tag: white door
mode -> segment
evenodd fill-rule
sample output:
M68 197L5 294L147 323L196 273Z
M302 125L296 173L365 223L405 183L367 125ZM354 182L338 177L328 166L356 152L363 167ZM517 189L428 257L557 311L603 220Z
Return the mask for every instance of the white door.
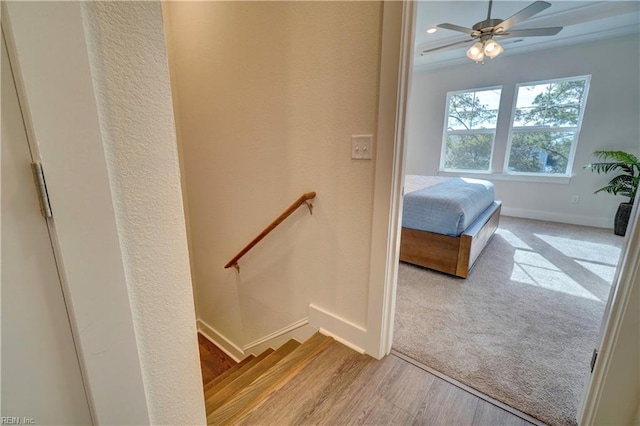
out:
M1 319L1 392L0 407L3 423L24 424L78 424L87 425L92 423L78 358L75 348L69 318L53 251L47 220L42 216L31 170L31 154L3 35L1 66L1 117L2 128L1 151Z

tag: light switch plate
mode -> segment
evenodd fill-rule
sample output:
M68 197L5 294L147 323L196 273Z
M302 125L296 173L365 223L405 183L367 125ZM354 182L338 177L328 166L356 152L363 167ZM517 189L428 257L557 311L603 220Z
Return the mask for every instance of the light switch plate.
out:
M364 160L367 159L369 160L373 158L373 135L352 135L351 139L352 149L352 159Z

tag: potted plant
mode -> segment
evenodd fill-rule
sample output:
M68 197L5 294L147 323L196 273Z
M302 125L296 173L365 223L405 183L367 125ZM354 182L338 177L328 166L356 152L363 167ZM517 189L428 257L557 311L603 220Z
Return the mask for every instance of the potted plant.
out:
M620 195L629 197L629 201L620 204L616 213L614 223L614 234L624 236L626 231L631 211L633 205L640 181L640 163L637 157L631 154L621 151L612 151L600 150L594 152L594 156L605 161L590 163L583 167L597 173L601 173L622 172L612 178L608 184L594 192L596 193L605 192L615 195Z

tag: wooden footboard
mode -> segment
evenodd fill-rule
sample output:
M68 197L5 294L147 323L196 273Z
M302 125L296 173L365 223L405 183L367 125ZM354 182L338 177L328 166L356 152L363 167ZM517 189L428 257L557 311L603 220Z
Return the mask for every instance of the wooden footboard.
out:
M455 237L402 227L401 237L400 260L409 263L421 266L463 278L466 278L473 265L497 229L499 221L501 206L501 202L496 202L490 211L483 215L477 220L460 236Z

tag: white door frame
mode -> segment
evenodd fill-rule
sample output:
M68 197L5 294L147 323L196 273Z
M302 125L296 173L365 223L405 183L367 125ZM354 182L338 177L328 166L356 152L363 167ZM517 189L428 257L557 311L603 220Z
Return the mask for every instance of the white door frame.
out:
M374 208L374 228L372 234L372 256L371 277L385 276L382 292L372 279L370 290L368 330L380 339L378 351L368 351L371 355L380 357L388 354L392 346L397 280L397 267L399 255L400 219L402 212L401 200L406 138L407 105L409 100L413 58L413 41L417 3L413 1L403 1L402 38L397 65L399 70L397 77L397 100L385 98L384 84L381 83L379 119L379 138L383 137L383 126L384 114L390 114L383 108L391 104L396 106L394 144L393 153L389 154L393 159L393 166L391 171L388 165L379 161L376 165ZM579 424L592 424L596 416L623 319L634 283L639 280L640 244L639 208L636 202L629 225L627 240L621 254L615 281L602 324L598 358L593 373L589 378L578 414ZM386 228L384 234L388 236L386 248L376 244L376 226L382 226L386 223ZM377 194L387 194L389 189L391 193L389 214L379 214L385 208L380 202L388 199ZM376 256L382 249L386 249L386 260L384 265L374 265ZM383 54L382 61L384 65L384 34L383 30ZM377 160L382 153L378 152ZM381 82L384 76L381 72ZM375 324L379 318L379 325Z
M594 425L608 376L611 368L615 350L618 343L623 323L629 304L635 302L630 299L633 287L640 279L640 228L639 224L640 218L640 209L637 201L633 208L627 231L626 239L620 257L612 288L602 322L600 334L597 346L599 352L592 373L589 377L583 396L578 414L578 424Z
M395 311L395 294L399 252L401 204L403 185L404 163L405 119L410 90L413 62L413 53L414 25L417 2L411 1L384 1L378 117L374 204L373 208L370 277L368 305L367 330L368 343L365 349L367 353L379 359L390 353L393 333L393 322Z

